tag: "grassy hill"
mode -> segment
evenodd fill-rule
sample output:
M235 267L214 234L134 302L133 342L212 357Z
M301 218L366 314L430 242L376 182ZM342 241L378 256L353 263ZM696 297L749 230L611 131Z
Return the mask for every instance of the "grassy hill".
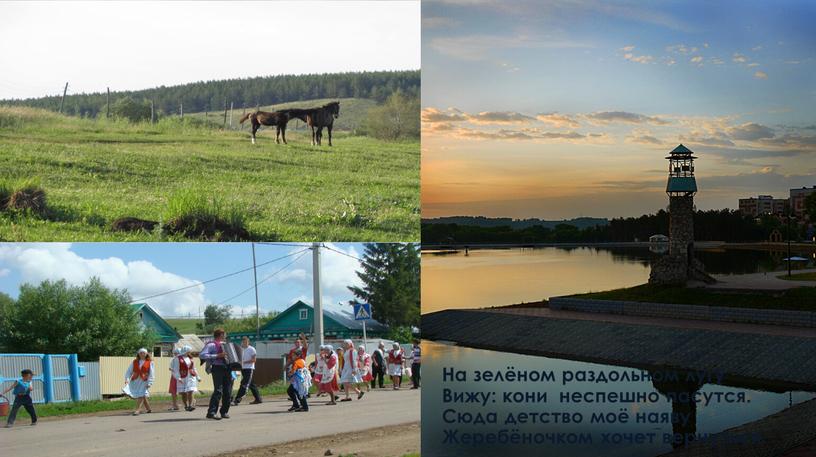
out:
M199 318L166 318L166 322L174 328L181 334L197 334L202 332L195 326L199 323L203 324L204 320Z
M169 236L160 232L115 232L109 227L115 219L127 216L165 222L172 214L171 200L184 193L202 196L240 214L253 240L414 241L419 240L419 141L391 143L339 131L334 146L311 147L303 129L288 134L289 145L275 145L273 128L260 132L257 145L251 146L247 132L214 129L190 116L163 119L155 125L73 118L34 108L0 107L0 184L12 187L25 180L34 180L47 194L48 214L38 215L16 211L0 211L0 241L161 241L190 239L175 235ZM318 104L318 100L303 103L307 105ZM347 114L342 106L341 119Z
M357 130L367 115L368 111L377 104L375 100L351 98L341 99L321 99L283 103L281 104L261 106L260 111L274 111L289 108L308 108L321 106L332 101L340 101L341 108L340 115L335 121L334 126L335 131L342 131L353 132ZM222 112L192 113L188 116L206 121L214 126L221 127L224 123L224 113ZM242 125L238 122L244 112L255 111L255 107L245 109L234 109L232 114L233 118L232 129L248 131L250 123L246 122ZM287 132L292 131L306 132L306 125L301 121L296 119L290 122L287 128ZM229 128L229 112L226 123Z

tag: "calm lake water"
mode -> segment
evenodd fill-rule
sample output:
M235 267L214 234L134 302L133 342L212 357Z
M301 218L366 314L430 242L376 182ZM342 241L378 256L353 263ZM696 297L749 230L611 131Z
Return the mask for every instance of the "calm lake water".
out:
M444 309L488 307L536 301L560 295L606 290L643 284L649 280L650 263L660 256L646 248L605 248L581 247L577 248L555 248L473 249L467 253L441 254L422 252L422 312L426 313ZM700 250L695 253L705 264L708 272L714 274L737 274L770 271L783 268L787 252L774 252L730 249L726 250ZM810 259L810 266L814 262L812 254L792 252L794 256L799 255Z
M663 434L673 432L673 424L589 424L588 418L594 412L617 412L624 407L633 415L637 412L672 413L672 402L616 404L561 404L552 400L546 404L527 405L496 403L484 407L472 404L442 404L443 388L481 393L497 392L499 399L503 392L526 391L547 392L549 399L558 399L561 391L657 392L651 381L570 386L566 388L559 383L510 383L442 382L442 368L449 367L468 371L478 369L503 370L508 367L527 370L551 370L558 373L568 370L589 370L606 373L625 368L467 348L430 342L426 342L423 356L422 435L423 456L516 454L572 457L607 456L652 456L671 451L673 446L662 441ZM605 290L642 284L648 281L650 265L659 255L646 248L624 248L604 249L583 247L568 249L557 248L472 250L468 253L438 254L424 252L422 256L422 312L427 313L444 309L486 307L536 301L559 295ZM764 417L814 397L813 393L775 393L709 384L702 385L700 392L745 392L751 402L737 404L721 403L697 406L694 433L714 433ZM446 428L466 432L494 432L516 428L521 432L568 433L591 433L598 441L586 445L481 446L444 444ZM451 408L459 412L495 411L501 418L508 413L557 411L584 414L588 421L579 425L570 424L482 425L445 423L442 412ZM697 251L709 272L717 274L738 274L781 269L788 254L745 250ZM602 444L599 433L626 433L657 433L658 441L651 444ZM813 266L812 254L793 253L808 257Z
M424 341L423 360L422 427L422 454L430 456L491 456L509 452L516 455L549 455L565 457L624 456L636 457L655 456L672 450L672 445L662 442L664 434L673 434L672 423L638 424L633 420L625 424L590 424L589 419L593 412L618 412L624 407L633 417L637 413L672 413L672 403L662 396L659 402L599 404L559 404L559 392L658 392L650 381L634 382L611 382L607 384L579 383L565 387L560 382L560 373L567 371L589 370L607 373L622 368L603 365L466 348ZM720 402L709 405L697 404L694 427L682 430L687 433L710 434L762 418L796 404L816 397L814 393L794 392L774 393L748 389L706 384L700 389L700 393L727 392L744 392L750 403L734 403ZM498 432L503 429L516 429L522 433L589 433L594 437L593 444L506 446L445 444L445 430L452 427L462 432ZM530 412L556 412L581 413L585 419L582 424L529 424L509 426L505 425L447 424L443 418L443 412L447 409L473 413L493 411L502 419L509 413ZM528 370L550 370L556 373L558 382L554 383L531 382L523 383L518 382L478 383L471 381L441 383L443 367L454 367L458 370L521 368ZM497 392L498 401L485 406L470 404L442 404L444 388L458 391L481 392ZM655 433L658 438L656 443L630 444L622 443L611 445L602 443L601 433ZM548 403L506 404L501 401L503 392L515 392L520 391L547 392Z

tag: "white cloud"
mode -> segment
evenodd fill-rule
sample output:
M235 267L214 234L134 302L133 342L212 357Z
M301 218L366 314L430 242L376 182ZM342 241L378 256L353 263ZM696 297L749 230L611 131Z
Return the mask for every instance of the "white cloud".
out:
M737 53L735 53L732 58L732 61L736 63L745 63L748 61L747 57L741 54Z
M757 71L754 73L754 77L758 79L761 79L766 80L768 77L767 73L766 73L762 71Z
M53 243L46 244L0 245L0 261L21 273L22 281L35 284L45 280L63 280L72 285L80 285L97 276L106 287L128 290L134 300L143 297L195 284L197 281L158 269L150 262L142 260L126 262L117 257L101 258L84 258L71 251L71 244ZM150 299L145 301L162 315L185 315L189 313L195 314L208 303L204 296L205 286L198 285L176 293Z
M651 63L655 59L650 55L643 55L637 56L631 53L625 53L623 57L627 60L638 63L645 64Z
M2 268L4 269L0 269L0 277L4 277L9 275L11 272L11 270L7 268Z

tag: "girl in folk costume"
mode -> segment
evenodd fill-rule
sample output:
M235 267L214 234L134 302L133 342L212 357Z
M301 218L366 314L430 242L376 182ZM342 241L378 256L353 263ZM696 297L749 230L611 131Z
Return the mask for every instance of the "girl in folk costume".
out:
M341 376L340 380L344 387L345 397L342 402L351 401L350 394L352 387L357 393L357 398L361 399L364 394L357 386L362 380L362 372L360 368L358 358L352 341L348 339L343 342L345 348L343 365L341 371Z
M193 403L193 396L197 389L197 372L194 365L194 360L190 357L191 347L185 345L181 350L179 355L175 358L172 364L174 369L173 376L176 380L177 384L177 390L181 395L186 411L191 411L195 410Z
M388 373L392 380L394 390L398 390L401 386L401 383L403 371L404 355L402 350L397 342L392 343L392 349L387 353Z
M320 385L324 370L326 372L325 361L325 345L318 346L318 351L316 355L315 360L313 363L314 367L314 371L313 380L315 384ZM317 398L321 396L325 393L321 392L318 388Z
M320 374L318 389L320 393L328 393L330 400L326 405L336 405L336 401L337 397L336 393L339 389L337 381L337 374L339 366L339 360L331 345L326 345L321 347L320 358L322 362L322 366L323 370Z
M177 366L178 361L177 359L181 352L181 348L173 348L173 358L171 361L169 371L171 372L169 388L169 392L171 395L172 401L172 405L167 411L179 411L178 402L178 396L177 381L176 376L173 375Z
M365 382L366 392L370 391L370 383L373 379L372 372L372 362L370 354L366 353L364 345L359 345L357 354L360 368L362 373L361 377L364 384Z
M148 399L149 395L149 388L151 387L155 377L154 368L150 355L146 348L140 348L137 355L126 371L124 388L129 388L129 395L136 400L136 406L133 412L134 416L140 414L141 405L144 404L146 413L152 413Z

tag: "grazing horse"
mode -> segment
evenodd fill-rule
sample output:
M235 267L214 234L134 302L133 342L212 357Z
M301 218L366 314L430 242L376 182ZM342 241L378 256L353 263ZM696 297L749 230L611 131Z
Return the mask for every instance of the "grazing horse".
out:
M276 144L280 143L281 138L284 144L288 144L285 137L285 132L287 124L290 119L290 113L285 111L280 111L270 112L258 111L246 114L240 118L239 123L243 124L248 119L250 119L252 126L251 138L252 144L255 144L256 134L261 125L272 126L276 126Z
M328 134L329 146L332 146L332 131L334 119L339 116L340 106L339 102L335 101L318 108L314 108L307 110L306 117L306 123L312 130L312 145L321 145L323 127L327 128Z

